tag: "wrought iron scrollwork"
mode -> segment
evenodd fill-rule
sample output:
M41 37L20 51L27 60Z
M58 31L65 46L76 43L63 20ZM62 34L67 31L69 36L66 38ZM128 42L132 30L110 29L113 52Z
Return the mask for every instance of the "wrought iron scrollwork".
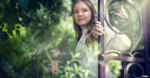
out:
M132 53L134 51L138 44L141 39L143 32L143 30L141 18L139 13L135 7L132 3L133 2L129 2L126 0L108 0L108 2L107 2L104 10L105 14L104 12L105 16L105 20L109 28L116 34L128 34L131 38L133 42L133 44L131 48L130 53ZM132 7L134 9L138 18L138 22L140 26L140 27L138 31L139 31L139 34L136 35L138 35L138 39L136 41L135 38L131 32L129 30L131 26L129 19L130 15L129 9L124 6L123 7L123 3L125 3ZM109 10L108 12L110 6L114 3L116 2L120 2L120 5L113 10L115 11L113 11L109 14L113 14L117 21L122 22L120 23L125 23L123 22L127 23L127 27L128 26L126 30L122 32L120 30L119 32L114 29L113 30L113 26L110 22L108 14ZM121 18L122 19L117 18L117 16ZM126 9L126 13L125 11Z
M144 53L138 52L134 52L134 51L139 43L141 39L143 34L143 30L142 21L140 14L137 10L132 1L128 0L108 0L106 3L104 10L104 12L105 16L104 14L105 21L110 29L117 35L118 34L128 34L128 35L132 41L132 46L128 52L119 52L115 50L111 50L107 51L108 52L103 55L105 55L104 60L119 60L125 62L123 66L124 70L124 78L128 78L135 77L133 78L139 77L139 78L144 76L145 72L144 74L144 68L140 65L143 64L145 62L144 55L145 57ZM124 4L125 4L131 7L135 12L138 19L139 26L139 30L136 30L140 32L135 34L139 35L138 36L138 37L136 40L134 36L130 30L131 26L130 19L129 19L131 16L130 9L125 6ZM115 19L116 19L115 21L122 23L126 23L127 27L126 30L122 31L116 31L113 27L113 26L110 21L109 14L112 14ZM116 3L117 2L121 3L115 7L113 11L109 12L109 9L112 4ZM132 70L131 69L133 68L138 68L135 70L139 70L140 71L140 75L139 76L139 72ZM113 40L111 39L107 44L110 45ZM113 53L117 55L116 56L112 56L109 54ZM107 48L107 45L106 46Z

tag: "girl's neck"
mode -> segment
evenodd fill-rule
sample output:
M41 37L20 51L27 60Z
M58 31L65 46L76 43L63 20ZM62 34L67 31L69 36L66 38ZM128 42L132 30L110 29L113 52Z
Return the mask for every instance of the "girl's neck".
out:
M83 32L85 30L87 26L80 26Z

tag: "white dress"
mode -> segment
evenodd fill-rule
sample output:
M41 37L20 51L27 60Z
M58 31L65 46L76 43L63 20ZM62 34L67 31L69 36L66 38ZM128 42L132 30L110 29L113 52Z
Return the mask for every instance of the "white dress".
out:
M98 48L97 50L89 48L86 43L86 39L87 37L86 32L87 34L87 29L85 29L82 33L82 35L78 43L75 51L76 53L80 53L80 57L79 58L80 62L80 66L83 68L89 69L91 73L90 72L89 74L93 73L91 74L94 74L87 77L92 78L98 78L98 74L97 76L98 70L98 61L97 63L98 58L97 56L98 54L93 52L98 51ZM126 50L128 50L130 48L131 44L131 43L129 39L126 35L117 35L116 39L114 39L113 43L105 48L106 53L109 50L113 49L121 51ZM110 29L107 27L105 27L105 46L106 44L108 45L107 43L115 36L116 36L114 32ZM112 74L108 71L107 71L104 73L108 75L105 75L105 78L113 78ZM125 39L125 43L124 41Z

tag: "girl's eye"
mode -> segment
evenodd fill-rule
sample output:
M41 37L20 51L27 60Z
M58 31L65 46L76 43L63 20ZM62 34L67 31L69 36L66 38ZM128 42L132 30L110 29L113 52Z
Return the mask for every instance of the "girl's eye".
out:
M78 11L74 11L73 14L79 13L78 12Z
M89 11L85 9L85 10L82 11L84 12Z

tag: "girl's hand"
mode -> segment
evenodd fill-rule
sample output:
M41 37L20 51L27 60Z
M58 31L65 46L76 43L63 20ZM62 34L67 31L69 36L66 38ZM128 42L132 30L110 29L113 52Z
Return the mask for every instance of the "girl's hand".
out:
M104 33L104 29L100 22L98 20L97 22L96 20L95 25L93 28L91 33L93 37L97 39L99 37L97 36L102 36Z

